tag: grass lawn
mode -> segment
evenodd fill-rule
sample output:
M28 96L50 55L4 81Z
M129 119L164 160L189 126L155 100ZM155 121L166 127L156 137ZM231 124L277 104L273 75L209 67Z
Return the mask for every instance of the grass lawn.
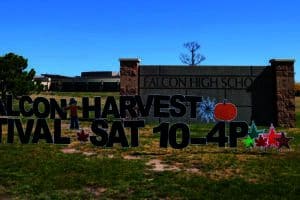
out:
M274 149L263 152L259 150L247 150L239 140L237 148L220 148L213 144L202 146L189 146L181 150L159 148L159 136L152 134L153 125L148 125L140 131L140 146L135 148L122 148L116 144L113 148L101 148L93 146L90 142L80 144L76 138L76 131L67 130L68 121L63 121L62 128L62 135L71 137L71 145L64 145L46 144L42 141L38 144L20 145L16 136L14 144L6 144L6 125L3 125L3 140L0 146L0 199L166 199L277 199L300 199L300 98L296 98L297 128L283 129L294 139L291 143L291 150L284 149L280 152ZM211 125L202 126L191 124L190 128L193 135L205 135L210 129ZM75 94L65 93L61 94L43 94L47 97L54 96L60 98L75 96L80 97ZM95 96L113 95L117 93L96 94L79 94L90 97ZM81 126L88 132L91 122L81 122Z

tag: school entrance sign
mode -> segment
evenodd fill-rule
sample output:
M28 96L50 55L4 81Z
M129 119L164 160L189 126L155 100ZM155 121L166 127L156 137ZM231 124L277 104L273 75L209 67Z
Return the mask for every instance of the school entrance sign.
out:
M239 66L235 67L205 66L198 67L178 66L141 66L138 59L121 59L121 94L119 98L110 95L104 100L98 95L91 100L87 97L82 97L81 105L77 105L75 100L71 98L67 107L67 99L60 99L60 103L54 98L37 97L33 99L29 96L23 96L15 101L19 107L15 110L12 96L8 95L5 102L0 101L0 145L2 141L3 131L6 136L6 143L14 143L16 135L22 144L37 143L44 139L47 143L62 144L67 144L71 143L71 138L63 135L61 124L62 120L67 120L66 110L77 107L82 109L82 115L81 120L90 120L89 134L85 134L83 130L77 134L77 139L81 141L90 141L93 145L101 147L113 147L116 143L124 147L139 147L139 129L145 127L145 120L158 120L157 126L153 126L152 133L160 136L159 146L163 148L171 147L177 149L181 149L191 145L205 145L209 143L217 143L219 147L237 147L238 138L243 138L243 143L247 148L258 147L262 149L289 147L289 141L293 139L283 132L277 133L273 124L281 126L295 127L294 70L294 60L270 60L271 66ZM186 122L201 120L217 122L204 137L192 137L189 126ZM270 125L269 131L257 129L256 124ZM78 119L77 114L71 115L71 122ZM130 140L125 133L125 129L130 130ZM48 123L53 123L53 131L49 128ZM80 128L77 126L69 128ZM112 117L112 121L107 119Z
M272 123L278 126L289 127L295 127L295 107L294 84L294 60L288 59L274 59L270 60L270 65L266 66L194 66L178 66L170 65L166 66L158 65L140 65L140 60L135 58L131 59L120 59L120 95L139 95L145 100L148 95L162 94L171 96L176 94L181 95L190 95L199 96L216 100L216 102L222 102L225 98L237 106L239 112L238 113L237 119L249 122L253 120L260 125L269 125ZM147 120L154 121L170 121L169 118L159 117L154 117L152 109ZM176 118L170 120L188 122L198 120L189 118L189 112L181 118Z

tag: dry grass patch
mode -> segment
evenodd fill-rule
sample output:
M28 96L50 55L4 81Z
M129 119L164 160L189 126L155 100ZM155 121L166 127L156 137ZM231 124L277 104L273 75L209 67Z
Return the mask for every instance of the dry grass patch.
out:
M158 172L169 171L180 171L180 168L176 167L178 166L172 165L164 164L162 160L158 159L153 159L149 160L146 164L147 166L151 166L151 169L150 170Z

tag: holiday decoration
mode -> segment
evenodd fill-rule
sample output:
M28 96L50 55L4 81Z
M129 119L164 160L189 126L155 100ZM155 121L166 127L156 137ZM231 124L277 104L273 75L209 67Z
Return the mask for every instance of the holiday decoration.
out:
M237 109L235 105L231 103L227 103L225 99L224 101L225 102L216 104L214 111L214 114L215 118L221 121L231 121L235 119L237 115Z
M256 147L266 147L267 145L267 138L265 138L261 135L257 138L259 139L255 139L255 143Z
M245 139L242 140L242 141L247 149L248 148L254 147L254 139L252 138L248 135Z
M207 123L216 121L214 119L214 111L215 103L215 99L210 100L210 98L209 97L205 98L207 99L203 98L202 102L199 103L198 112L198 114L200 118L202 121L206 121Z
M250 126L249 127L248 135L252 138L257 138L259 134L264 133L264 129L260 130L258 130L254 121L252 121Z
M288 148L288 149L290 148L289 145L289 141L294 138L289 137L286 137L286 134L283 132L282 131L280 137L276 138L276 139L278 143L278 147L279 149L284 146Z
M81 130L80 132L77 132L77 138L80 142L84 142L89 140L88 139L89 134L87 134L83 131L85 130Z
M268 147L278 147L279 143L278 144L277 138L281 137L280 136L280 134L277 134L275 129L273 125L272 123L269 129L269 132L266 134L262 134L263 137L267 139L267 143Z

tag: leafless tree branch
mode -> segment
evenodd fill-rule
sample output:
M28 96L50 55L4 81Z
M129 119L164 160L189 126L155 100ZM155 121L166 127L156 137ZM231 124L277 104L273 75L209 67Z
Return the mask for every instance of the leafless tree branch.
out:
M189 54L180 54L180 57L179 57L182 63L189 65L194 66L199 64L207 58L201 54L196 52L200 49L201 46L195 41L191 41L193 42L188 42L183 44L184 48L185 48L191 53Z

